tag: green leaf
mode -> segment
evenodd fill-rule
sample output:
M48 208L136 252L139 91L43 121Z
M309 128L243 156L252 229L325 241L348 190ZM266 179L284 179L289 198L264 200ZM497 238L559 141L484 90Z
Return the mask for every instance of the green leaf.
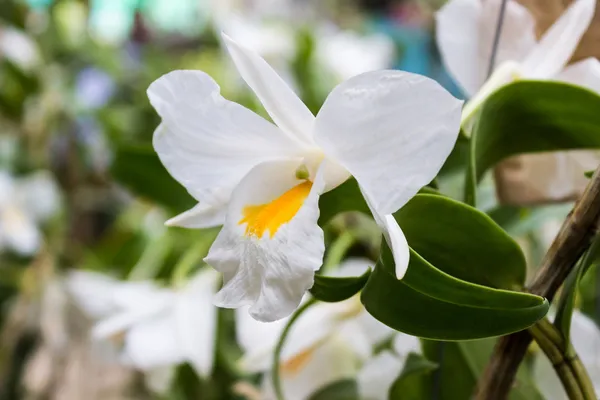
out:
M428 393L426 398L433 398L436 393L439 400L471 399L479 378L489 361L496 339L485 339L480 340L455 342L442 342L423 340L422 345L423 353L428 359L439 363L438 378L438 388L435 393ZM544 400L528 375L525 363L518 371L515 384L509 396L509 400ZM432 375L425 378L429 388L433 388L434 384Z
M596 171L592 170L589 170L591 171L585 171L584 173L585 177L590 178L592 177L594 172Z
M558 82L520 81L505 86L494 93L485 101L472 132L471 149L465 196L467 202L474 205L476 185L488 169L503 159L516 154L573 149L587 149L600 148L600 95L581 87Z
M349 379L344 379L330 384L319 390L310 397L309 400L359 400L358 386L355 380Z
M389 400L419 400L432 398L429 393L431 392L431 387L430 382L426 379L431 375L429 374L439 366L421 355L410 353L407 358L405 365L400 375L392 385L389 392Z
M559 300L554 324L561 333L565 340L570 346L570 331L573 312L575 304L575 298L581 279L593 264L598 261L600 254L600 236L596 236L589 249L579 261L575 268L569 274L563 286Z
M526 273L526 260L518 244L489 217L484 213L463 203L442 196L423 194L418 194L394 215L402 229L411 248L437 268L457 278L471 282L493 287L509 289L520 289L524 284Z
M315 283L309 292L317 299L326 302L337 302L345 300L357 294L365 285L372 271L369 269L362 275L358 277L337 277L325 276L317 274L315 276Z
M163 166L157 155L151 147L143 146L125 146L118 149L111 170L113 177L135 194L165 206L177 212L182 212L194 206L195 201L179 183L172 178Z
M382 255L361 294L361 300L370 314L383 323L399 331L424 338L444 340L467 340L502 335L522 330L530 326L546 314L549 306L548 302L539 296L523 293L490 288L457 279L432 266L415 252L411 250L410 261L406 275L402 280L397 280L394 274L394 260L389 248L385 242L382 246Z

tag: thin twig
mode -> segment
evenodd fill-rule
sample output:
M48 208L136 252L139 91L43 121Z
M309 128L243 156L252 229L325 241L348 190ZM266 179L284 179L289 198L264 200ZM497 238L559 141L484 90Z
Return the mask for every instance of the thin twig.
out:
M498 50L499 43L503 25L507 0L503 0L500 7L499 14L494 35L494 39L493 41L490 59L488 68L487 79L491 76L494 70L495 66L496 57Z
M588 249L598 231L600 218L600 165L596 170L585 191L565 221L544 258L542 264L529 288L528 292L545 297L551 301L559 288L584 252ZM502 337L497 344L491 359L480 380L476 394L475 399L480 400L503 400L507 398L513 383L516 372L532 339L531 335L526 330L508 336Z

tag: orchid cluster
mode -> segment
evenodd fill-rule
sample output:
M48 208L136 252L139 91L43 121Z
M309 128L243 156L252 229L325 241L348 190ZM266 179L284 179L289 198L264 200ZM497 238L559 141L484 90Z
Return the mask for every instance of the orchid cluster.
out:
M175 70L153 81L146 94L161 120L153 135L153 147L166 171L198 202L194 207L166 221L167 226L197 229L221 228L202 262L196 259L195 270L169 288L153 280L123 281L94 272L72 272L65 284L80 307L93 321L92 338L113 343L118 361L153 375L164 374L170 382L175 366L187 362L202 379L210 376L218 356L219 308L235 310L235 337L241 353L235 368L241 377L231 390L250 399L305 400L336 382L353 379L360 399L384 400L401 387L402 379L417 371L428 377L438 364L412 364L412 356L425 353L422 339L445 340L485 339L526 329L545 317L550 304L539 296L523 293L526 261L518 244L494 221L473 205L450 199L436 189L436 178L460 141L466 141L477 164L477 141L485 140L482 125L491 101L499 102L504 91L534 81L569 83L551 88L595 99L600 91L600 64L595 57L569 63L591 21L596 5L595 0L575 0L546 32L538 38L534 16L515 0L506 1L505 22L494 51L495 29L502 2L498 0L451 0L436 13L437 43L445 65L469 99L464 104L431 78L399 70L375 70L376 62L356 66L327 56L335 46L344 46L344 38L319 45L319 55L346 80L334 87L315 116L281 75L260 55L252 41L263 41L261 35L240 38L224 24L221 40L241 77L265 109L268 119L222 96L218 82L201 70ZM331 216L348 210L370 214L382 237L379 260L341 257L333 268L322 267L331 250L331 241L323 231ZM598 352L600 329L575 310L570 337L598 391L600 384ZM0 245L6 243L21 252L31 251L39 241L32 228L18 237L3 236L4 227L17 223L15 204L0 189ZM533 375L548 400L562 395L543 355L537 354ZM578 160L575 154L556 153L564 168ZM556 150L545 143L521 153ZM490 266L469 267L477 256L489 261ZM470 318L475 333L458 325ZM490 139L485 151L503 147ZM511 148L494 162L519 152ZM426 317L434 309L436 318Z

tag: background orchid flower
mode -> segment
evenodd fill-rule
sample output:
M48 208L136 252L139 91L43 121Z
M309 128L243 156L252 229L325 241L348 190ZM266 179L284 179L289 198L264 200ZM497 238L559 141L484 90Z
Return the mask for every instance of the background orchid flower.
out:
M16 179L6 172L0 170L0 249L6 248L23 255L31 255L39 248L41 241L41 235L38 225L51 217L59 209L59 195L55 184L50 175L44 172L39 172L21 179Z
M342 81L365 72L389 68L393 65L395 58L395 46L393 40L384 34L378 34L360 35L352 31L338 31L324 28L318 38L316 49L316 56L319 62L333 73L336 78Z
M358 377L361 392L370 395L364 399L378 400L380 392L386 391L386 396L382 400L387 398L387 390L380 385L385 383L388 388L399 373L404 364L404 357L410 351L417 351L420 347L418 338L401 334L394 338L394 352L386 351L373 358L373 347L394 335L395 331L376 320L366 312L357 296L339 303L318 303L312 306L301 316L292 327L283 348L280 367L280 375L285 399L308 399L312 393L329 384L341 379ZM245 353L240 362L241 368L249 372L264 372L263 385L263 399L274 399L270 370L272 366L273 352L288 318L272 323L265 323L253 320L244 309L237 309L236 314L236 330L238 341ZM363 259L349 259L340 265L339 269L333 272L333 276L358 276L365 272L371 262ZM374 375L378 375L378 380L373 380Z
M445 66L464 91L471 99L465 106L463 117L464 122L470 118L485 99L499 87L517 79L561 80L596 89L600 86L600 62L594 58L589 58L568 66L567 65L581 38L591 22L595 9L595 0L575 0L557 21L537 41L535 34L535 20L528 10L514 0L507 0L504 21L492 75L487 79L496 24L501 5L501 0L449 0L436 15L436 38Z
M595 389L596 395L600 397L600 330L595 322L586 316L578 310L574 310L571 322L571 342L588 374ZM534 369L534 377L541 392L547 400L567 400L568 398L560 381L550 361L544 356L540 354L535 360Z
M186 361L192 365L199 376L207 376L211 373L213 364L216 329L216 309L211 302L218 283L218 274L207 268L197 273L182 288L174 289L163 288L150 281L130 282L119 281L102 274L84 271L72 272L65 281L69 291L84 312L97 321L92 330L92 337L99 340L113 339L118 342L122 340L121 362L145 371L155 372L160 368L173 366Z
M163 120L154 135L154 147L166 168L199 202L196 207L170 220L167 224L195 228L200 228L224 224L205 261L224 274L224 286L214 300L218 306L234 308L249 305L252 316L262 321L273 321L287 316L297 307L306 291L313 285L314 273L321 266L324 251L323 232L317 224L319 214L318 203L320 194L337 186L353 175L357 180L376 218L385 229L395 256L398 279L402 277L408 264L408 247L402 232L391 215L434 178L452 149L458 135L461 103L430 78L399 71L377 71L356 76L337 86L330 94L316 118L268 64L258 55L224 35L231 56L242 76L261 101L275 125L237 104L220 97L219 87L208 75L200 71L174 71L158 79L147 89L150 101Z

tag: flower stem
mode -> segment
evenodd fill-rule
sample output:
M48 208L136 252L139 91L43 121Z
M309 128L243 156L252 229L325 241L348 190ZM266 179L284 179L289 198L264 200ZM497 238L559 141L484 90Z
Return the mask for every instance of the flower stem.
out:
M557 329L550 323L548 319L544 318L529 329L530 332L540 347L552 364L570 400L571 399L592 400L596 399L594 389L589 377L586 371L572 347L565 342Z
M183 285L189 273L206 255L213 241L213 236L211 235L205 237L187 250L182 256L174 267L171 279L172 284L177 287Z
M291 328L295 321L311 306L316 303L316 299L310 298L307 302L300 306L292 315L283 330L275 348L272 368L271 373L275 394L277 400L284 400L283 390L282 389L280 375L280 359L283 346Z
M322 274L326 272L339 265L347 252L354 243L355 239L352 233L346 230L341 233L333 242L329 247L320 273Z

